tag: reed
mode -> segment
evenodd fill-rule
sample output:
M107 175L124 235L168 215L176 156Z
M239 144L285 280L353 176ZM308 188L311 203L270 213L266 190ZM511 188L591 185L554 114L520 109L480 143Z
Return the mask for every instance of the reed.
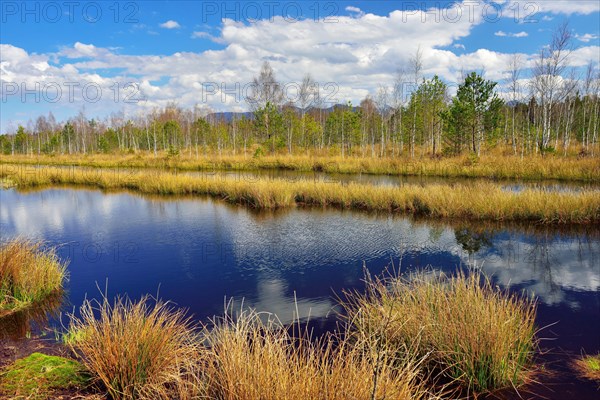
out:
M70 346L80 359L93 378L104 388L113 399L148 399L195 398L204 391L203 386L195 372L201 351L193 327L183 311L170 308L167 304L144 296L139 302L133 302L129 299L117 298L112 305L105 297L100 301L85 301L80 309L80 317L72 316L68 334Z
M405 278L395 277L367 279L367 293L349 293L345 305L350 323L357 332L377 332L399 347L414 346L417 356L427 357L430 368L439 372L441 376L452 380L469 392L477 394L507 387L517 387L527 380L533 353L537 346L535 320L536 308L534 300L507 294L494 287L490 281L477 273L467 275L460 273L451 277L430 273L418 272Z
M531 155L524 158L493 153L476 158L468 155L439 158L421 157L417 158L399 157L376 158L355 156L343 158L339 156L317 155L275 155L256 158L239 155L226 155L210 154L200 157L185 155L170 157L164 152L155 157L153 153L141 152L134 154L15 155L0 155L0 163L13 164L107 167L161 168L210 171L221 170L252 170L267 169L271 170L320 171L330 173L353 174L377 174L407 176L424 176L534 180L558 180L600 182L600 164L597 158L562 157L551 155L543 157Z
M62 291L64 282L66 278L66 265L60 261L54 249L50 248L44 248L42 243L28 240L21 238L17 238L1 244L0 250L0 317L6 314L14 312L40 302L53 295L57 295Z
M600 222L600 197L595 190L584 190L576 192L552 192L539 189L527 189L517 193L503 190L497 185L486 183L467 185L454 184L408 185L401 187L391 187L352 183L348 184L300 180L256 179L252 182L226 177L179 175L170 173L144 170L133 171L93 169L70 169L51 167L31 169L23 166L5 165L0 170L0 177L10 178L20 188L58 184L69 184L82 185L109 190L132 190L147 194L176 195L206 195L233 203L244 204L260 209L269 209L302 206L332 207L391 213L403 213L436 218L452 218L499 221L528 221L545 224L590 224Z

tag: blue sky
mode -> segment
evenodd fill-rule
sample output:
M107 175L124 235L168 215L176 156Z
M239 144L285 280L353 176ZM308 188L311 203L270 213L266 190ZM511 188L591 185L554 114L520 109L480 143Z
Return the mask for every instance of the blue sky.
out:
M458 82L463 71L474 70L483 72L487 78L502 82L507 76L507 68L512 54L520 53L525 71L533 64L537 52L550 41L554 29L567 20L573 36L573 49L568 65L580 72L588 62L600 63L600 1L566 1L463 0L459 1L416 1L314 2L277 1L237 2L214 1L78 2L2 2L0 52L2 91L1 132L9 131L51 110L59 121L84 111L87 118L106 116L112 112L122 112L129 116L174 102L184 107L196 106L205 110L244 110L243 88L258 72L263 61L269 60L281 82L290 83L291 93L307 72L322 88L333 82L325 94L333 101L357 103L367 95L374 95L380 86L392 87L399 68L408 67L410 59L420 47L423 54L423 77L438 75L448 82Z

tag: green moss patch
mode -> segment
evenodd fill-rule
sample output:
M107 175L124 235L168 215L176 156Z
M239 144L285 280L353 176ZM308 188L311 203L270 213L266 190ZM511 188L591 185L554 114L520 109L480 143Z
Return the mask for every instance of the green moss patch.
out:
M33 353L27 357L17 360L0 373L0 390L4 395L34 399L52 398L51 393L56 390L70 389L83 387L89 382L89 378L85 372L82 365L76 361L56 356L51 356L39 353Z
M576 360L575 363L575 369L578 371L579 375L588 379L594 380L600 383L600 354L591 356L589 355Z

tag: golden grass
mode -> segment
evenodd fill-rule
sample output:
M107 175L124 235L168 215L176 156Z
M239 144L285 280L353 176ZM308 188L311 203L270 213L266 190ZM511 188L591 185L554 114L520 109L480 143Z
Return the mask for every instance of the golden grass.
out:
M151 398L205 398L229 400L378 399L434 399L446 395L456 384L474 394L522 384L528 376L533 353L537 347L534 322L536 309L533 301L502 292L477 273L452 277L419 273L406 278L367 279L367 294L351 293L343 304L348 312L347 321L339 332L315 340L299 326L285 326L272 316L242 309L236 317L229 312L197 330L181 311L146 297L136 303L118 297L112 306L106 299L95 303L86 301L81 308L81 317L73 317L68 332L68 341L92 376L116 399ZM441 375L452 380L452 387L438 379Z
M273 320L263 322L259 314L252 311L245 311L236 319L227 316L217 321L205 336L210 351L210 363L206 373L209 384L209 398L233 400L276 399L300 400L307 399L329 399L333 400L358 399L408 399L433 398L425 390L418 361L412 354L381 346L376 349L369 343L359 345L343 340L336 341L331 335L318 342L311 342L306 335L295 337L289 334L289 330ZM374 349L371 353L364 349Z
M394 277L367 280L367 294L349 293L345 306L348 313L348 319L358 332L378 333L401 348L416 345L415 352L420 356L427 357L432 368L470 392L480 393L506 387L516 387L526 380L533 352L537 348L535 321L536 307L532 300L510 295L494 287L491 282L477 273L467 275L460 273L452 277L419 272L406 278Z
M543 180L548 179L600 182L600 163L598 158L586 158L551 156L528 156L524 158L493 153L476 158L468 155L440 158L421 157L413 159L404 157L373 158L356 156L344 158L338 156L316 155L275 155L256 158L239 155L220 155L212 154L198 158L194 156L184 155L169 158L164 152L155 157L153 153L139 152L138 154L42 155L1 155L0 163L12 164L71 165L98 167L174 168L185 170L242 170L279 169L301 171L321 171L331 173L356 174L356 173L415 176L463 177L467 178L474 177L501 179Z
M152 304L150 297L145 297L135 303L127 299L119 298L111 305L107 299L96 302L86 300L80 308L80 317L72 317L68 343L80 357L83 364L95 379L99 381L113 399L154 399L193 398L204 389L194 373L201 349L189 319L184 316L184 311L172 309L165 303L159 301Z
M19 238L1 244L0 250L0 317L4 314L10 313L29 306L61 291L66 277L66 265L59 260L54 249L43 248L42 243Z
M81 318L73 318L69 331L69 342L93 378L97 379L113 399L134 399L205 398L229 400L282 399L294 400L315 399L391 399L396 400L434 398L425 390L419 361L410 353L399 353L397 349L383 348L372 354L365 352L366 345L356 346L342 340L336 342L331 335L318 342L310 341L307 336L294 336L283 326L272 320L264 323L255 311L244 311L235 319L228 316L215 320L200 332L194 331L180 310L169 309L161 301L151 307L146 297L138 303L118 298L112 307L105 299L94 306L87 300L81 308Z
M257 179L252 182L223 177L179 175L146 170L128 171L93 169L72 169L56 167L32 168L5 164L0 171L0 177L10 178L20 188L58 184L69 184L84 185L109 190L129 189L146 194L177 195L206 195L238 204L243 204L262 209L270 209L298 206L328 206L346 209L411 214L428 217L502 221L530 221L547 224L580 224L600 222L600 197L596 191L586 190L575 192L552 192L539 189L527 189L517 193L503 190L497 185L490 183L481 183L470 185L451 184L409 185L398 187L377 186L353 183L347 184L322 182Z

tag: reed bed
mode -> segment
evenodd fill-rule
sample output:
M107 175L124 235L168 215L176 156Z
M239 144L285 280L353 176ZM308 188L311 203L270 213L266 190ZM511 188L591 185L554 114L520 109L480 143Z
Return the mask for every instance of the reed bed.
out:
M1 244L0 251L0 317L6 314L14 312L40 302L51 296L57 295L62 291L64 282L66 278L66 265L60 261L54 249L44 247L42 243L21 238L17 238Z
M271 209L298 206L332 207L393 213L405 213L428 217L502 221L530 221L543 224L588 224L600 222L600 197L596 191L584 190L577 192L552 192L539 189L527 189L517 193L502 190L499 186L491 183L481 183L470 185L451 184L409 185L402 187L387 187L353 183L347 184L322 182L257 179L253 182L243 181L227 177L178 175L165 172L140 170L136 171L69 169L54 167L31 169L6 164L0 171L0 177L8 178L19 187L30 187L57 184L72 184L96 187L107 190L127 189L147 194L174 195L206 195L238 204L245 204L258 209Z
M476 158L468 155L439 158L422 157L418 158L396 157L375 158L355 156L343 158L339 156L315 155L274 155L255 158L241 155L223 155L211 154L197 158L192 155L182 155L175 157L170 157L164 152L155 157L153 153L139 152L138 154L40 155L1 155L0 163L11 164L49 165L102 167L175 168L182 170L201 170L205 171L224 170L256 170L263 169L305 171L320 171L330 173L355 174L376 174L406 176L425 176L533 180L558 180L600 182L600 163L597 158L586 158L551 156L544 157L531 155L524 158L493 153Z
M467 275L460 273L451 277L422 272L418 272L405 278L395 276L367 280L367 293L349 293L345 305L348 315L348 320L357 332L377 333L401 348L412 345L417 355L427 358L430 368L439 372L441 377L454 381L461 387L471 393L483 393L506 387L517 387L526 381L529 374L533 354L537 347L535 320L536 308L534 300L505 293L494 287L488 279L477 273Z

